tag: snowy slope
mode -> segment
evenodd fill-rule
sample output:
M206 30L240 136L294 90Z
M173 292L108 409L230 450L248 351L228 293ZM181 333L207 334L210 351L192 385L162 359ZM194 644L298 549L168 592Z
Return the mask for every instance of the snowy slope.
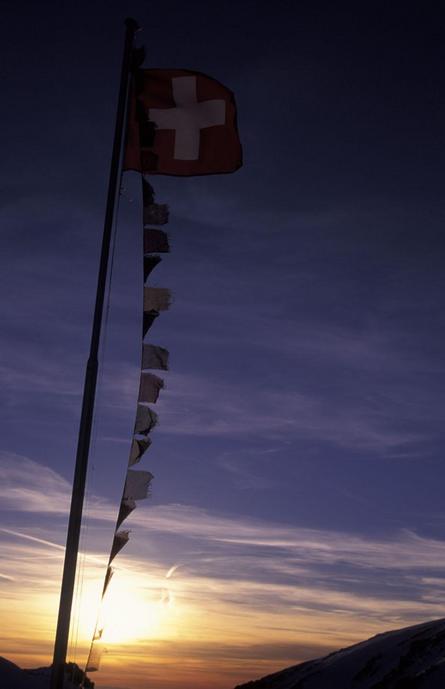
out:
M445 619L440 619L435 621L377 635L368 640L331 654L323 658L309 661L237 687L236 689L293 689L445 689Z

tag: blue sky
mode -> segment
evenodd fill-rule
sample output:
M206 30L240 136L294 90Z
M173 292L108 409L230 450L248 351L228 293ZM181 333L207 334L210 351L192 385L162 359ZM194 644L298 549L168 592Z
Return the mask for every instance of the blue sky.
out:
M245 164L235 175L192 179L152 178L158 201L170 203L171 250L153 275L155 285L173 289L173 306L152 326L149 342L169 348L171 367L157 408L161 421L141 467L155 474L151 498L128 519L132 539L120 558L123 572L151 605L174 595L176 602L160 626L118 639L96 679L98 687L174 686L177 678L170 659L188 658L182 686L205 686L216 667L222 688L393 627L443 615L445 544L443 497L444 317L443 171L443 77L440 66L443 49L434 27L442 18L430 10L345 13L288 4L228 3L226 9L166 2L154 12L140 3L90 3L84 13L65 4L23 5L19 42L6 20L1 30L4 55L4 140L1 173L1 425L0 446L2 562L0 568L5 620L21 600L33 631L25 645L20 628L3 634L1 652L22 664L48 661L64 534L92 312L122 40L121 19L131 12L145 26L140 40L150 46L147 66L197 68L227 84L236 93ZM93 577L99 580L110 542L124 477L137 394L141 292L141 214L138 176L127 174L121 198L113 278L88 489L88 528L82 542ZM126 683L116 677L118 664L130 669ZM16 6L6 2L6 17L17 22Z

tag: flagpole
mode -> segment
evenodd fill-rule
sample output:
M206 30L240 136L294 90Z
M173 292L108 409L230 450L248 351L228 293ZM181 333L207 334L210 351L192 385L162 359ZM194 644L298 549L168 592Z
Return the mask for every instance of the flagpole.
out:
M135 19L127 18L125 22L126 30L114 137L101 252L89 357L86 368L81 414L67 538L53 660L50 689L63 689L65 664L66 660L79 542L93 416L98 368L98 357L112 230L119 177L123 135L128 99L128 89L134 36L139 27Z

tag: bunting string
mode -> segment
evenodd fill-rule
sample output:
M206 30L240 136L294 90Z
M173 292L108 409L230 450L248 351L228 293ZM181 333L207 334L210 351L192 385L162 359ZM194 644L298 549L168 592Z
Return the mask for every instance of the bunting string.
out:
M90 461L88 467L88 479L86 483L84 516L83 521L84 527L81 531L79 553L80 553L78 573L76 577L76 587L74 608L76 612L75 617L75 629L70 634L69 647L73 655L72 673L74 673L78 659L79 633L81 603L85 578L86 564L86 546L91 520L91 497L94 493L94 475L95 467L94 460L97 448L98 424L101 406L104 392L103 383L103 366L98 370L97 397L98 402L94 410L91 442ZM109 274L107 280L103 329L103 335L101 339L99 357L102 361L106 359L107 351L111 297L117 240L118 222L121 192L117 197L116 209L112 232ZM122 175L119 183L122 184ZM72 680L74 684L74 674Z
M168 235L158 227L152 228L147 225L164 225L169 221L168 205L155 203L153 190L147 179L142 176L143 216L143 274L144 278L142 327L141 370L133 434L128 461L128 466L102 591L100 607L86 665L85 673L99 670L101 656L106 650L102 642L103 628L100 616L104 598L114 572L112 563L130 539L130 530L121 528L123 523L136 508L138 501L148 498L151 483L154 477L149 471L131 468L139 463L151 445L151 433L159 421L157 414L149 405L155 404L164 385L164 380L150 371L166 371L169 366L169 353L167 349L144 341L146 334L162 311L168 310L171 303L171 293L167 288L153 287L148 284L152 271L162 260L158 254L170 252L170 244Z

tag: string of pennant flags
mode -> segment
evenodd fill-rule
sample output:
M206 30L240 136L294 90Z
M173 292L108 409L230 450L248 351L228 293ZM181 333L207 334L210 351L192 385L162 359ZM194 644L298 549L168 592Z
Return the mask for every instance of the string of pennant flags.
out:
M149 471L132 468L139 463L151 444L151 433L157 424L158 416L150 405L155 404L164 385L163 379L151 371L169 370L169 352L165 347L145 342L146 335L160 313L169 309L171 302L171 290L161 287L153 287L149 284L152 271L162 260L160 254L170 252L169 237L162 227L169 222L169 210L167 204L156 203L153 188L146 177L147 173L183 176L235 172L242 164L241 147L237 130L235 101L232 92L217 81L201 73L188 70L144 69L135 67L129 101L126 142L124 153L123 170L132 170L141 173L143 209L143 299L141 370L134 427L125 481L101 595L101 606L114 572L112 562L129 540L130 530L121 527L140 501L148 497L153 476ZM104 648L102 644L103 626L99 613L86 665L86 672L98 671Z
M167 204L155 204L153 189L148 181L142 176L143 200L143 273L144 279L143 298L141 369L136 413L125 481L101 595L101 606L114 572L112 562L129 540L130 531L120 527L137 506L137 502L148 497L153 474L149 471L132 468L139 463L151 444L151 433L158 421L157 413L148 405L155 404L164 385L164 380L150 371L164 371L169 369L169 351L163 347L145 342L145 336L160 312L169 309L171 298L170 289L149 286L149 278L153 269L162 261L160 254L170 252L169 238L165 231L149 225L159 226L168 223L169 213ZM99 669L101 657L105 649L101 642L103 631L99 613L87 661L86 671L92 672Z

